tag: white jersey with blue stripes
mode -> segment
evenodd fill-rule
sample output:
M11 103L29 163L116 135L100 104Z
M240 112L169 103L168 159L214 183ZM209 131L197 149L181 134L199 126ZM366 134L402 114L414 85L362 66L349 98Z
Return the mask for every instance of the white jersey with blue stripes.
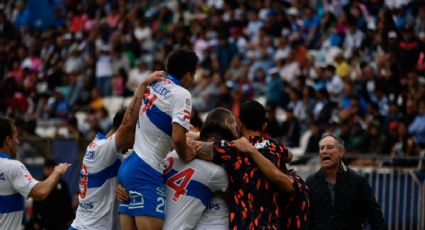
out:
M0 229L20 229L22 221L24 208L25 200L29 195L32 189L38 182L38 181L33 178L25 166L21 162L11 159L9 155L4 153L0 153Z
M162 172L159 166L161 162L165 157L167 153L171 151L173 145L172 140L172 124L177 123L187 130L189 130L191 110L191 94L186 89L182 87L179 80L169 75L165 81L157 82L150 86L145 93L143 103L140 109L139 117L136 129L135 142L133 148L137 155L149 165L160 173Z
M70 227L77 229L119 229L118 210L118 203L116 199L115 191L117 183L117 176L121 161L121 154L117 151L115 143L115 134L108 138L103 135L98 133L93 141L87 147L83 161L82 168L80 172L80 184L79 205L76 214L76 218Z
M215 193L211 199L211 200L194 230L229 230L229 214L228 207L226 203L220 194Z
M227 174L223 167L213 164L213 163L197 159L185 164L178 157L177 153L173 150L161 164L166 182L166 212L164 225L164 229L168 230L183 229L194 229L200 219L209 205L214 192L224 192L228 186L228 179ZM215 215L206 218L206 223L214 224L216 220L222 223L222 216L228 216L227 209L224 208L214 213L205 213ZM216 199L220 199L218 196Z

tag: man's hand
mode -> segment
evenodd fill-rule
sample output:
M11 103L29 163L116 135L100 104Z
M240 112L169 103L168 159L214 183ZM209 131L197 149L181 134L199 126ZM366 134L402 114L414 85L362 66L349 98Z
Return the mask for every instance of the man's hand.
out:
M244 137L242 137L236 140L232 141L232 144L241 152L242 152L246 153L251 154L256 151L255 147Z
M186 135L187 138L193 140L198 140L200 135L200 132L198 131L189 131Z
M56 167L55 165L54 171L58 173L62 176L67 170L71 165L72 164L66 163L62 163L58 164Z
M143 80L141 84L147 86L151 84L156 81L161 81L165 79L166 75L165 71L156 71L152 73L149 76Z
M191 160L195 157L200 148L200 143L197 141L195 141L189 137L187 137L186 140L186 156Z
M116 199L121 202L125 202L128 201L129 197L128 193L127 192L124 187L120 184L118 184L116 188Z

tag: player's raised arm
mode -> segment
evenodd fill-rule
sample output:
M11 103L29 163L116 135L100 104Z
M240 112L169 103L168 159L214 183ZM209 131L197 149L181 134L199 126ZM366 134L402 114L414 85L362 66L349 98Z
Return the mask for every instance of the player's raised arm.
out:
M127 138L127 134L132 132L136 124L143 97L147 87L151 84L156 81L160 81L164 80L166 75L164 71L155 71L150 75L142 82L141 82L136 90L132 99L130 103L125 112L123 120L118 130L117 130L115 139L116 149L120 151L124 145L128 142L133 142Z

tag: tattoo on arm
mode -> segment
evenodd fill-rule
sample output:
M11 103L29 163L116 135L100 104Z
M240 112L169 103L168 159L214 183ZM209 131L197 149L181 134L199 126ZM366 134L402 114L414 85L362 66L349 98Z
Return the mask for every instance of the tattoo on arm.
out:
M208 160L210 161L213 160L214 155L213 142L201 142L201 147L197 154L197 156L199 159Z
M132 106L133 107L131 107L129 112L132 113L133 113L138 103L139 98L136 96L134 98L134 102Z

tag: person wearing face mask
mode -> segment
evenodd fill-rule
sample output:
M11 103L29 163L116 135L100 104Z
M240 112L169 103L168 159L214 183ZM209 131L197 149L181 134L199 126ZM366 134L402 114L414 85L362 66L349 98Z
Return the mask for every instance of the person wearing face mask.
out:
M342 159L344 152L344 144L343 140L329 133L324 133L319 142L319 153L321 168L314 174L308 177L306 182L310 190L311 213L310 224L310 229L316 230L329 229L342 229L346 230L363 229L362 224L367 220L373 230L378 229L385 229L385 224L382 212L378 205L370 186L365 178L344 165Z

